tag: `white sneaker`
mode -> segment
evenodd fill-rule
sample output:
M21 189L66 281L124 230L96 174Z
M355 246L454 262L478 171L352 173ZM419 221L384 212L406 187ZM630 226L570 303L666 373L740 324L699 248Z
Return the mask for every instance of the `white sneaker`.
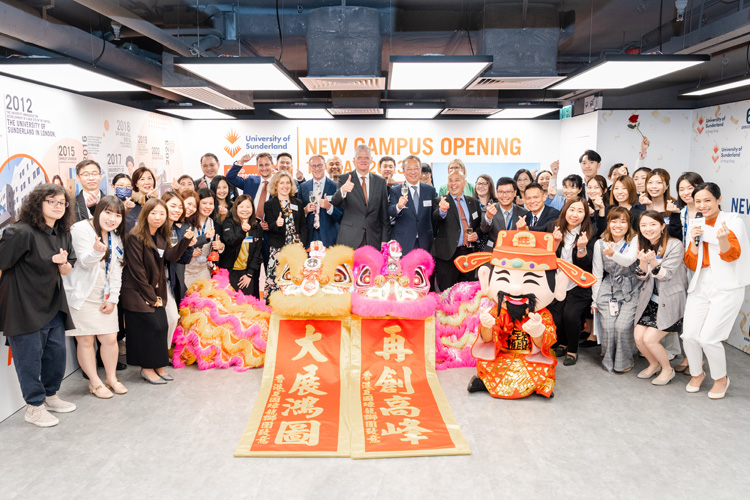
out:
M48 412L44 405L37 406L27 405L24 418L26 422L28 422L40 427L50 427L58 425L59 421L56 417Z
M63 413L68 413L73 411L76 409L76 405L72 403L64 401L57 394L52 396L46 397L44 405L48 411Z

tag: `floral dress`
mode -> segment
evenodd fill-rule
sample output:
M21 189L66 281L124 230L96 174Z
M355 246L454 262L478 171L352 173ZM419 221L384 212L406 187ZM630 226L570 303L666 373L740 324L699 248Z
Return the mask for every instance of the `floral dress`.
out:
M282 248L271 246L269 250L269 260L267 268L264 299L268 301L271 294L278 289L275 280L275 274L277 263L277 257ZM280 200L285 226L285 238L284 245L292 244L297 236L292 209L289 201Z

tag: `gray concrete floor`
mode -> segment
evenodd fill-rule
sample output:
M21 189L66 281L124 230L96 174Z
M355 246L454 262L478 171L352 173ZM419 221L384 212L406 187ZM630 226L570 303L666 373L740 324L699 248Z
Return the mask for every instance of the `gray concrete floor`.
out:
M708 380L699 394L687 394L684 389L689 377L680 374L666 387L657 387L634 376L646 364L642 358L628 375L610 374L602 370L594 348L582 350L580 363L572 367L559 366L554 400L534 397L516 401L495 400L485 393L469 394L464 389L474 369L455 369L439 372L440 381L473 452L468 456L355 460L344 458L233 458L233 452L244 429L259 388L261 370L238 373L228 370L199 371L195 366L171 371L177 379L166 386L151 386L141 380L135 367L119 373L130 394L100 401L87 393L87 383L77 370L63 382L60 396L78 404L77 412L60 415L60 426L43 430L24 422L22 410L0 423L0 498L109 499L141 498L260 499L503 499L542 498L625 499L668 498L723 499L747 498L747 464L750 457L750 434L746 428L750 414L750 357L727 346L728 367L732 383L726 400L712 401L707 398Z

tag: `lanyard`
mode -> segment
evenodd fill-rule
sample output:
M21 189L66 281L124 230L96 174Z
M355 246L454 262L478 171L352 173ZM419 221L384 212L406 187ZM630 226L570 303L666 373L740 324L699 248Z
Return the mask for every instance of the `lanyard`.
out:
M112 260L114 257L114 252L112 247L112 243L111 232L108 232L107 235L108 241L107 246L109 250L110 255L105 264L105 278L104 297L104 301L108 300L110 293L109 275L109 271Z
M688 221L688 209L689 208L685 207L682 214L683 216L683 245L685 245L687 241Z

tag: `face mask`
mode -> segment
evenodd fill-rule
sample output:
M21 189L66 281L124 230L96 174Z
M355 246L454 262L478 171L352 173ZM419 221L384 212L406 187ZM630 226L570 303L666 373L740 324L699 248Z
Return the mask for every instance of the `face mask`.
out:
M115 189L115 193L116 197L124 201L128 198L132 196L132 189L130 189L122 187L116 187Z

